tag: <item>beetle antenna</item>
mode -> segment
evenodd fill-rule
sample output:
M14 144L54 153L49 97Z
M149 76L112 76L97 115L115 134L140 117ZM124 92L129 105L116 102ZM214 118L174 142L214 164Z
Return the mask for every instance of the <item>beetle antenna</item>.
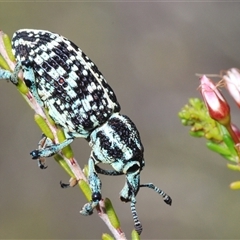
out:
M139 188L140 187L147 187L152 189L156 192L163 197L164 202L168 204L169 205L173 204L172 203L172 200L170 196L169 196L163 191L159 188L157 187L152 183L147 183L143 184L140 184Z
M143 230L142 225L139 219L137 214L135 202L131 202L131 210L134 222L134 227L138 234L140 235L142 231Z

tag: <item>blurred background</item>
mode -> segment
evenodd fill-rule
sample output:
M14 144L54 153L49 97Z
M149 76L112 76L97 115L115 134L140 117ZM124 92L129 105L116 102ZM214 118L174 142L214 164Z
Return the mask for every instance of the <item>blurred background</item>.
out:
M225 160L206 149L204 140L190 137L188 133L189 129L182 126L177 115L179 111L187 102L190 97L200 97L197 87L199 83L195 73L217 73L221 70L240 66L240 3L222 2L167 2L93 2L33 2L0 3L0 28L11 37L14 31L23 28L46 29L63 35L78 45L96 64L114 90L122 107L122 113L131 117L138 127L145 149L146 166L141 175L142 182L153 182L172 197L173 203L171 207L167 206L155 192L142 188L138 195L137 211L144 228L141 239L239 239L239 202L240 192L229 190L229 183L240 179L240 175L227 169ZM48 159L46 171L38 169L36 161L31 160L29 152L36 148L41 133L33 119L34 114L12 84L2 81L0 85L0 201L0 239L100 239L103 232L109 231L96 214L88 217L80 216L79 211L86 202L78 187L62 190L59 185L60 180L67 182L69 177L52 158ZM101 177L103 184L102 190L103 196L111 199L121 221L122 228L129 239L133 224L129 204L122 203L119 199L119 193L125 181L124 177ZM83 167L87 162L90 151L87 142L82 139L76 139L72 145L76 158ZM232 102L232 116L235 123L239 123L239 111Z

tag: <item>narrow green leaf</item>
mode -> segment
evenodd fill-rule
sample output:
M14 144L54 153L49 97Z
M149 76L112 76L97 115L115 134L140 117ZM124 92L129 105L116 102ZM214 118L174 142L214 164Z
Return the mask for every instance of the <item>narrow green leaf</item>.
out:
M88 169L89 171L88 165L84 165L83 171L85 176L86 176L87 179L88 177L88 171L89 173Z
M227 167L232 170L236 171L240 171L240 166L238 165L231 164L227 164Z
M74 175L69 167L65 161L62 157L61 155L57 154L55 154L54 157L55 161L59 164L60 164L63 169L72 177L74 177Z
M44 109L44 112L49 122L52 126L55 126L55 123L53 119L51 118L47 109Z
M0 53L0 66L2 69L9 70L10 72L10 68L5 60Z
M228 134L223 134L223 140L226 145L231 153L231 155L236 156L237 156L237 151L236 153L235 145L230 135Z
M7 53L10 60L13 62L15 61L15 58L12 52L12 49L11 40L7 34L4 34L3 37L3 42Z
M25 83L24 82L24 81L18 79L17 89L23 94L26 95L29 91L29 90Z
M62 152L64 155L65 156L68 158L72 158L73 157L73 153L72 149L70 145L67 146L62 149ZM62 142L66 139L65 136L65 135L62 129L57 129L57 136L60 143Z
M115 229L118 229L120 227L120 223L115 211L110 200L111 199L106 198L104 202L105 204L106 214L107 214L110 221L112 225Z
M92 193L90 188L88 184L89 183L87 183L83 180L81 179L79 182L79 186L84 194L84 195L88 201L91 201L92 197Z
M221 145L217 143L211 141L207 141L206 144L209 149L220 154L224 156L227 155L231 155L231 153L227 147L226 149L226 146Z
M38 114L35 114L34 117L34 119L37 124L40 128L43 133L49 138L52 140L54 140L54 136L51 130L47 124L43 117Z
M134 240L140 240L140 237L136 230L133 230L131 234L131 239Z
M230 188L233 190L240 190L240 181L235 181L237 182L233 182L230 184Z
M102 240L114 240L114 238L108 234L107 233L103 233L102 236Z

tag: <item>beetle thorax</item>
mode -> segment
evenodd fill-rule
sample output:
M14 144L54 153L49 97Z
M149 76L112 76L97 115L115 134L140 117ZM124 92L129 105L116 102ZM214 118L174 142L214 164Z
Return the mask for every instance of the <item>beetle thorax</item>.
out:
M140 137L139 133L134 123L126 116L118 113L114 113L108 120L107 122L93 131L90 136L90 143L89 143L92 148L92 157L95 159L96 163L104 163L111 164L116 171L126 173L130 167L136 164L141 171L144 164L143 157L143 148Z

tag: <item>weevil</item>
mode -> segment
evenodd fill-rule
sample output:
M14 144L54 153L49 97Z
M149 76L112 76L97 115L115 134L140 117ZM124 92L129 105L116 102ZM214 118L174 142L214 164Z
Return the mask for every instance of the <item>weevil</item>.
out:
M152 189L163 197L164 202L171 205L172 201L167 194L151 183L140 184L140 173L145 165L144 156L144 150L139 133L135 125L129 117L120 113L121 107L114 92L94 63L72 42L59 34L43 30L22 29L15 32L12 39L12 50L17 62L13 74L9 71L0 69L0 78L9 80L15 85L19 84L17 78L19 71L23 71L23 78L26 85L38 103L47 110L50 116L63 130L67 139L58 145L48 140L44 139L41 143L44 147L36 149L30 153L33 159L42 159L52 156L68 145L76 138L81 137L87 140L92 150L88 162L88 179L92 194L92 199L89 203L85 204L80 212L84 215L88 215L92 214L94 209L102 198L101 193L101 181L97 174L102 174L114 176L121 175L125 175L126 179L125 184L120 193L120 199L124 202L130 202L132 214L136 231L141 235L142 227L136 211L136 195L141 187L147 187ZM98 166L99 163L110 164L113 170L106 170ZM45 168L40 160L40 167Z

